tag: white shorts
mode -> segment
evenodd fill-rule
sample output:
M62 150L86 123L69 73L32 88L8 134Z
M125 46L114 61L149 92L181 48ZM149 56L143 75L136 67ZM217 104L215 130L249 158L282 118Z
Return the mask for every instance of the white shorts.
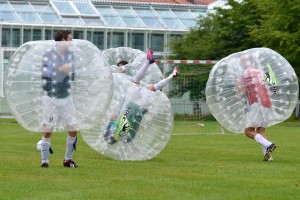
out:
M134 84L128 88L128 99L131 101L135 102L135 103L144 107L145 107L149 104L150 104L152 96L153 97L154 92L149 90L149 89L143 86L136 84Z
M246 128L252 127L256 128L257 127L262 127L266 128L268 124L269 120L269 114L270 108L266 108L257 103L254 103L248 107L248 110L246 114Z
M77 123L78 123L76 115L76 110L73 101L71 97L63 98L65 99L60 99L52 98L47 96L43 96L43 123L44 131L52 131L54 127L67 127L69 131L75 131L79 128L77 128Z

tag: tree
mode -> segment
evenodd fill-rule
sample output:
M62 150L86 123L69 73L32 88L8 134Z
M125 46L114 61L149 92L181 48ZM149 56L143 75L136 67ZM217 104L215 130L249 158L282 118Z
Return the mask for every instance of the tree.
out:
M262 46L265 46L274 50L279 53L289 61L294 68L299 78L300 72L300 61L299 57L300 53L300 25L299 21L300 15L300 0L293 1L287 0L266 0L262 1L258 0L254 0L257 6L258 11L261 15L260 26L252 26L252 31L249 32L251 39Z

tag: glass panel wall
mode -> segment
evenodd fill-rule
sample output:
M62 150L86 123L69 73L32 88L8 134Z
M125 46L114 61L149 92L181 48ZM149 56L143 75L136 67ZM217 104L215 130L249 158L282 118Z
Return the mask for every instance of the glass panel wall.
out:
M10 35L10 29L8 28L3 28L2 31L2 38L1 42L2 40L1 44L2 42L2 47L9 47L11 46L10 41L11 38L10 37L11 33Z
M58 11L62 14L74 14L75 16L76 12L72 7L70 4L70 2L58 2L54 1L52 2Z
M97 15L97 14L93 8L90 3L86 2L74 2L72 3L76 6L77 10L81 13L79 14L88 15Z
M38 29L34 29L33 31L33 35L32 40L34 41L43 39L42 38L42 31Z
M19 12L18 15L22 21L22 22L29 23L42 23L41 19L39 17L36 13L26 12Z
M12 47L17 47L21 46L21 32L20 28L14 28L16 29L12 29L12 34L11 39L12 43Z
M154 51L163 52L164 50L164 35L162 34L151 34L150 37L150 48L154 49L152 50Z
M20 22L18 17L17 16L14 12L4 11L0 10L0 17L3 21L4 22L8 22L12 23L16 22L14 23Z
M0 2L0 10L3 11L12 11L12 7L9 5L7 1L3 2Z
M43 13L48 12L52 13L53 11L51 7L50 8L49 4L37 3L31 3L32 7L39 13Z
M73 31L73 38L76 39L84 39L84 35L83 31Z
M129 7L114 7L115 10L118 15L120 15L122 19L125 23L127 26L132 27L145 27L145 26L142 22L136 15L134 11Z
M81 18L84 22L86 25L91 26L104 26L104 25L100 19L98 18L85 17L81 17Z
M52 30L45 30L45 40L49 40L53 39L53 37Z
M185 27L190 28L195 26L196 24L195 18L193 14L188 10L182 10L172 9L173 13L177 16Z
M128 33L128 39L129 47L136 49L140 49L140 50L144 51L145 47L144 46L144 33Z
M44 23L54 24L58 24L60 22L60 18L57 15L53 9L54 8L51 8L49 4L45 4L31 3L32 6L36 11Z
M141 19L146 26L154 28L162 28L162 24L159 21L157 16L154 16L154 15L150 9L151 8L134 8L134 9L137 14Z
M112 26L119 27L121 26L122 27L126 25L124 23L119 16L103 16L104 19L107 25Z
M96 6L96 8L98 11L102 16L106 23L106 25L111 26L125 26L124 22L121 19L114 10L114 9L111 8L111 6Z
M169 8L150 5L136 5L114 4L106 5L100 2L82 1L66 1L62 0L38 1L0 1L0 17L4 17L3 22L10 20L12 25L3 25L2 39L1 44L8 47L17 47L21 45L21 42L25 42L33 40L53 40L56 29L71 29L73 33L74 38L81 39L86 39L92 42L101 49L113 47L127 46L138 49L144 50L150 46L159 52L168 51L167 42L173 36L169 36L173 31L183 36L188 30L188 28L192 27L196 24L195 17L206 14L206 8L188 7L173 7ZM108 28L108 38L105 37L104 30ZM44 25L33 26L32 23L39 23ZM15 24L20 21L23 24ZM127 31L123 30L126 26ZM177 31L171 30L166 29L174 29ZM86 26L87 29L82 28ZM111 28L118 27L118 29Z
M109 45L107 45L111 48L123 47L124 45L125 38L124 37L124 33L116 32L112 32L114 33L109 33L108 35L108 39Z
M7 60L7 63L11 57L12 57L15 52L13 51L3 51L3 59ZM7 65L3 67L5 68L3 69L6 69Z
M132 48L139 49L143 51L147 48L151 47L155 51L162 52L171 50L167 48L167 42L171 39L183 37L181 33L169 35L166 42L165 40L166 36L164 35L167 33L152 33L148 35L148 44L145 44L145 31L133 31L129 32L125 35L124 32L108 32L107 40L104 40L104 31L99 31L91 29L81 29L75 28L72 32L74 39L86 39L90 41L96 45L100 49L109 48L113 48L125 46L125 36L128 42L126 45ZM59 30L65 30L65 28L44 29L46 30L43 34L43 30L38 27L34 27L26 26L28 27L4 28L2 30L2 47L19 47L23 41L23 43L30 41L39 40L53 40L55 33ZM21 40L21 36L23 36L22 40ZM21 34L22 29L23 33ZM107 45L105 44L107 41Z
M92 35L92 40L93 44L97 46L100 50L104 50L104 32L100 32L94 31Z
M32 12L35 10L27 3L29 2L17 2L19 3L10 2L10 3L14 10L22 12Z
M28 1L9 1L0 1L0 17L6 22L16 23L21 22L26 23L72 25L103 26L142 28L169 29L187 30L195 25L195 21L196 17L206 15L207 8L188 7L164 8L152 5L137 5L133 3L132 5L122 5L122 6L110 3L110 5L105 5L100 2L83 1L79 0L75 1L58 0L40 1L36 0Z
M174 13L169 9L158 9L156 8L155 10L158 15L160 16L164 23L165 27L165 28L170 29L185 29L185 28L182 24L178 19Z
M22 21L22 22L29 23L42 23L41 19L40 18L35 11L32 6L27 3L11 3L11 5L17 12L17 14Z
M91 43L92 41L92 31L88 31L86 32L87 36L86 34L86 40L90 41Z
M43 13L39 14L39 15L43 21L44 23L53 24L59 24L61 20L60 19L56 14L52 13Z
M196 26L196 21L195 20L185 19L181 19L180 21L188 28L192 28Z
M201 17L206 17L207 15L207 11L203 9L190 9L190 10L196 18Z
M3 21L4 22L19 22L19 20L17 16L14 12L12 8L8 3L9 2L0 2L0 17Z
M23 43L25 43L32 40L32 34L31 29L25 28L24 27L23 34Z
M84 25L82 20L78 17L63 17L63 19L62 17L63 21L62 23L66 25Z

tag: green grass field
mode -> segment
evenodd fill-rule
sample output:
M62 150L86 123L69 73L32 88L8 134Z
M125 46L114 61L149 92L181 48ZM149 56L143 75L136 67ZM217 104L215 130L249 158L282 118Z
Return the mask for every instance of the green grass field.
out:
M156 157L149 161L129 162L114 161L94 151L79 138L77 149L74 155L74 159L80 166L75 169L63 168L62 163L65 151L65 143L66 133L55 133L52 139L52 147L55 153L50 156L50 168L46 169L40 167L40 154L36 149L36 144L40 139L40 134L27 131L11 120L0 119L0 199L38 199L118 199L122 200L131 199L173 199L186 200L195 199L227 199L231 200L238 199L300 199L300 160L299 156L300 148L300 122L283 123L268 129L267 133L270 140L279 146L273 154L274 162L263 162L262 150L260 145L242 135L224 134L181 134L185 133L192 133L194 129L175 123L174 133L165 149Z

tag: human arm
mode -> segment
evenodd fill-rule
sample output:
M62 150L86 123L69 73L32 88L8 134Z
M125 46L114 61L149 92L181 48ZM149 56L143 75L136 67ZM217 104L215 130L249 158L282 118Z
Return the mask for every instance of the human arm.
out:
M74 59L74 55L73 53L68 51L68 52L65 53L65 57L64 62L66 64L61 65L63 66L58 67L58 71L63 72L66 74L68 74L71 80L74 81L75 77L75 70Z
M67 74L71 71L72 67L72 64L71 63L67 63L63 65L59 67L58 66L58 70L61 72L63 72Z
M247 92L247 88L245 82L246 81L242 78L243 79L237 79L236 82L236 87L238 91L238 92L241 96L245 96Z
M49 55L47 54L46 53L43 57L42 66L42 74L43 86L43 90L47 92L49 96L51 96L52 90L52 78L54 70L53 63L52 63Z

